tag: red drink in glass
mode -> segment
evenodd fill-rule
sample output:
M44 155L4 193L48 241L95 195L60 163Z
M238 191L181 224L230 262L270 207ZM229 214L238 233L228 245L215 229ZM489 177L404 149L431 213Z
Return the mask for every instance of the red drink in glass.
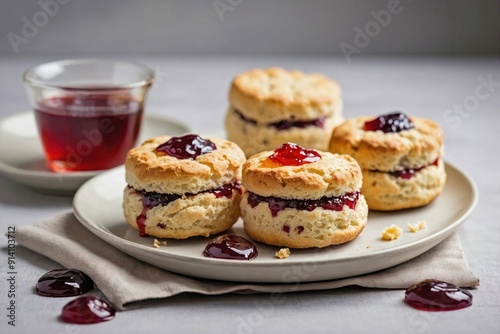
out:
M50 168L56 172L94 170L108 169L124 163L127 151L136 144L143 112L142 105L125 91L115 88L104 88L86 88L86 94L72 94L70 90L67 95L60 97L53 97L41 101L35 111L38 128L45 150L45 154Z
M154 72L144 65L135 62L120 60L91 58L55 61L34 66L25 71L23 78L28 96L34 112L47 164L53 172L91 171L108 169L124 163L128 150L134 147L137 141L143 114L143 109L149 89L153 83Z

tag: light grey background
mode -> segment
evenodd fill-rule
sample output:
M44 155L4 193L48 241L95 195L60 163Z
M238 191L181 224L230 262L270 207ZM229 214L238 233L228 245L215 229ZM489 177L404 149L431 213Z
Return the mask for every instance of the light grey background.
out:
M112 55L140 60L157 72L157 80L149 98L147 112L170 117L188 124L196 133L223 134L223 120L227 106L227 91L231 78L237 73L255 67L281 66L322 73L336 80L342 85L345 117L379 114L393 109L439 121L446 134L446 160L458 166L476 182L481 197L475 212L459 230L471 271L481 278L481 287L472 291L475 305L465 310L443 313L418 312L404 305L402 290L363 289L356 287L326 291L287 294L287 304L265 315L263 322L249 333L448 333L461 334L498 332L500 303L499 262L500 214L499 134L500 70L498 57L500 48L500 1L435 1L401 0L402 11L349 63L341 56L339 43L353 43L355 26L362 28L373 19L370 12L387 8L388 0L359 1L293 0L267 1L245 0L226 13L221 21L210 0L201 1L124 1L74 0L64 6L15 54L7 38L9 31L20 35L24 17L30 20L42 9L37 1L0 0L0 118L29 109L20 76L28 66L56 58L102 55ZM155 332L190 333L236 333L241 320L256 312L256 306L268 300L268 295L234 296L202 296L189 294L154 302L143 308L121 313L111 322L90 327L63 325L56 317L67 300L40 298L33 293L33 284L43 273L60 265L22 247L16 249L16 264L19 268L18 297L18 327L7 326L4 310L0 324L0 333L151 333ZM40 194L18 185L0 174L0 221L4 234L8 225L23 226L35 223L71 208L71 198ZM477 103L456 122L446 117L447 112L476 99ZM475 94L488 77L494 82L487 97L477 98ZM0 284L6 284L6 256L0 262ZM6 308L6 289L0 289L0 305ZM0 237L0 248L6 255L7 239ZM395 55L423 55L438 57L391 57Z
M231 54L264 55L320 55L342 54L339 45L343 42L354 45L355 27L364 30L367 23L374 20L372 13L386 9L392 0L352 1L326 0L276 0L272 1L254 0L215 0L217 4L225 3L225 11L220 16L214 6L214 0L187 0L182 1L148 0L141 1L131 0L114 1L88 0L84 1L70 0L2 0L0 4L0 56L57 55L61 57L103 55L210 55ZM377 54L405 55L412 54L465 54L469 55L500 54L500 1L491 0L437 1L400 0L400 13L391 16L389 24L378 32L362 50L362 55ZM9 32L23 37L22 30L26 20L32 23L39 19L39 30L20 44L16 53L8 37ZM46 3L57 1L68 3L59 5L56 14L51 16L38 13L43 10L39 2Z

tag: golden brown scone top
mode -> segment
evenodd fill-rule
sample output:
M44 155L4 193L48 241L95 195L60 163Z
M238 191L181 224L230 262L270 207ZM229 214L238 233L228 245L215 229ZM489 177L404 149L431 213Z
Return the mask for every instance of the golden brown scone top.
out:
M247 117L263 124L277 122L284 120L311 120L319 117L332 115L340 106L341 89L337 83L321 74L308 74L298 71L289 71L279 68L270 68L268 69L255 69L236 76L232 82L229 94L229 101L231 106Z
M376 170L385 172L425 166L431 164L439 157L443 156L443 132L438 124L428 119L416 117L410 117L416 128L393 133L384 133L380 131L363 131L363 123L375 117L362 116L354 119L349 119L334 129L330 142L330 151L334 153L347 154L355 158L363 169Z
M126 180L129 185L138 190L153 191L168 194L174 194L197 193L204 190L214 189L231 182L236 178L240 180L242 164L247 160L241 149L234 143L223 139L213 138L207 138L215 144L217 149L212 152L198 156L195 160L187 159L178 159L169 155L157 154L154 149L167 141L172 137L162 136L147 140L141 145L129 151L125 162Z
M242 175L242 183L246 189L259 195L268 197L273 196L289 199L318 199L325 196L329 197L338 196L351 192L359 191L362 184L362 174L358 163L350 156L318 151L323 159L319 161L298 166L284 166L277 164L269 164L267 159L274 151L264 151L249 158L243 166Z

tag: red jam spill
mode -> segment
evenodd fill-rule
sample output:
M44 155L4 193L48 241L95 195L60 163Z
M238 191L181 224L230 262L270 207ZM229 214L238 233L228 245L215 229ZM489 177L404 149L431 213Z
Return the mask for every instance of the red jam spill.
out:
M210 140L204 139L197 135L191 134L185 136L177 137L173 137L166 142L158 146L155 150L157 152L162 152L170 156L180 159L190 159L194 160L196 157L212 152L216 149L216 145L212 142Z
M411 179L414 175L415 173L420 171L425 168L433 165L438 167L439 159L438 157L432 164L425 166L417 168L408 169L404 169L399 171L391 172L388 173L391 175L404 179Z
M91 324L98 323L110 320L114 318L116 311L112 304L99 298L92 296L82 296L68 303L63 307L61 317L64 322L80 324Z
M36 285L36 293L41 296L50 297L64 297L80 295L86 293L94 288L94 284L91 278L80 270L74 269L55 269L46 273L40 277Z
M174 194L164 194L155 192L139 191L135 191L140 194L143 206L141 213L136 219L136 222L139 229L139 234L142 238L148 236L145 231L145 222L147 218L147 211L152 208L159 205L165 206L174 201L182 197L184 195ZM232 183L224 185L216 189L206 190L199 193L198 194L205 193L212 193L217 198L225 197L232 198L233 192L235 190L241 193L241 182L237 180ZM195 194L186 193L184 196L194 196ZM160 228L166 228L165 223Z
M307 149L296 144L292 143L284 143L274 151L274 153L268 158L272 161L279 164L287 166L297 166L312 163L321 160L321 155L315 150L311 149Z
M312 126L318 127L320 128L324 128L325 121L326 117L320 117L314 120L306 121L293 121L285 120L277 122L271 123L268 126L273 127L279 130L286 130L292 128L306 128ZM253 125L257 125L256 121L245 116L238 110L234 109L235 113L244 121Z
M355 209L359 196L359 192L347 193L341 196L335 197L324 197L317 200L284 199L272 196L268 197L261 196L251 192L248 192L248 204L254 209L260 202L267 202L273 218L277 216L279 212L286 208L291 208L299 210L312 211L318 207L328 210L337 211L342 211L345 204L351 209Z
M406 114L399 112L382 115L372 120L365 122L363 129L366 131L375 131L380 130L386 133L393 133L412 129L415 127L412 121L408 118Z
M258 256L258 252L256 246L250 241L240 236L227 234L216 237L210 241L203 252L203 256L207 257L223 259L242 260L251 260Z
M433 279L429 279L411 286L406 290L405 297L405 302L409 305L417 309L425 311L442 311L457 310L471 306L473 297L469 292L462 289L453 284Z

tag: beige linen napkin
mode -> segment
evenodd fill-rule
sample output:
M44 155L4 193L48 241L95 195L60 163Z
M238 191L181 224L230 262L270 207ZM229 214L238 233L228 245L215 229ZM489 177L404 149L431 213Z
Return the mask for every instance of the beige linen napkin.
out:
M31 226L20 227L16 233L16 240L23 246L46 256L67 268L77 268L88 274L106 297L120 310L140 306L140 301L151 299L165 298L184 292L191 292L209 295L229 293L278 293L298 291L332 289L352 285L374 288L400 289L424 279L435 278L465 287L475 287L479 285L479 279L469 271L468 264L463 253L459 236L456 232L442 243L415 259L394 267L374 273L350 278L319 282L295 284L251 284L199 279L175 274L155 267L133 258L104 242L81 225L72 213L68 212Z

